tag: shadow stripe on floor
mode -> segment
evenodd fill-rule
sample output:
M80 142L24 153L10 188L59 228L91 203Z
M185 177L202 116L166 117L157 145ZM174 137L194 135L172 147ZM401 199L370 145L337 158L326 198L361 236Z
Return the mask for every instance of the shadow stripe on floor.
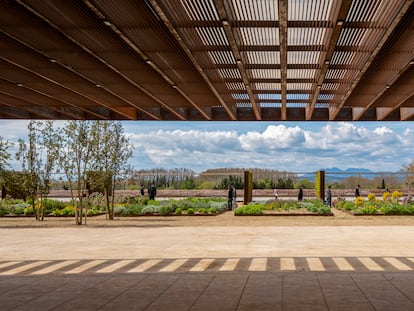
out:
M414 257L408 257L258 257L256 258L169 258L130 259L110 260L105 259L85 260L60 260L0 261L0 275L27 275L95 273L99 274L112 273L142 273L154 272L158 273L171 272L194 272L261 271L267 272L282 271L361 271L365 272L370 271L414 271Z

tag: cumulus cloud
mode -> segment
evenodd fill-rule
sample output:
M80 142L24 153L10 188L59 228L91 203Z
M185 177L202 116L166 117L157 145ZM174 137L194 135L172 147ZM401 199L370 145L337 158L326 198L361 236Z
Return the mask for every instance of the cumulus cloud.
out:
M305 142L305 138L304 131L297 126L293 127L287 127L283 125L274 126L270 125L261 133L255 131L240 135L239 139L242 147L245 151L262 150L262 152L269 152L273 150L282 149L289 149L293 147L295 148L301 145Z
M344 123L328 123L313 130L305 130L298 125L292 126L282 125L269 125L261 131L255 130L248 130L244 132L212 130L161 130L138 134L133 134L133 140L137 150L141 150L156 166L171 167L190 167L199 170L217 167L253 167L272 168L280 170L311 171L324 167L336 166L342 168L355 167L368 168L375 171L390 171L397 170L409 160L414 143L407 138L414 136L414 130L407 129L401 134L385 126L380 126L370 130L357 124L342 122Z
M396 171L413 160L414 140L414 125L407 123L395 125L388 123L371 123L367 126L363 123L332 122L328 123L293 123L273 124L242 122L171 123L152 122L150 123L125 123L125 131L135 148L131 164L137 169L160 167L167 168L186 167L199 172L209 168L232 167L250 168L254 167L301 172L307 172L334 166L344 169L351 167L366 168L376 171ZM4 121L0 122L0 135L5 139L14 141L27 135L27 121Z

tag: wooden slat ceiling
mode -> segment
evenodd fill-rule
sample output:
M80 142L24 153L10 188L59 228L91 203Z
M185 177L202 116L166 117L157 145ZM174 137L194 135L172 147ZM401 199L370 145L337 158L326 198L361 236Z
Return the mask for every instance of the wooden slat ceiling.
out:
M236 121L339 121L414 120L414 0L134 0L2 0L0 4L0 119L78 119Z

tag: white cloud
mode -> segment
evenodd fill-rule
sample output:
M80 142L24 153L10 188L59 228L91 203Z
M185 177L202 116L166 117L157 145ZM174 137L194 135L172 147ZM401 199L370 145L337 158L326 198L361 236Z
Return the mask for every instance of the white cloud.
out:
M244 150L249 151L253 151L270 152L274 150L281 149L287 149L296 148L305 142L305 138L304 131L297 126L293 127L287 127L283 125L274 126L270 125L262 133L255 131L240 135L239 139L241 145Z
M373 124L337 122L323 123L291 123L275 124L255 122L223 122L199 123L195 122L175 123L150 122L141 128L138 123L125 123L125 131L135 148L131 164L137 169L160 167L166 168L187 167L199 172L209 168L228 167L250 168L255 167L302 172L314 171L320 168L337 167L344 169L351 167L366 168L376 171L396 171L411 162L414 157L414 124L406 122L404 126L380 123ZM0 137L14 141L27 135L27 121L0 121Z
M409 150L414 147L414 143L406 138L414 135L414 131L407 130L401 135L389 128L382 126L369 130L357 124L344 123L328 123L314 130L304 130L299 126L269 125L261 131L253 130L238 134L234 131L177 130L171 131L163 130L141 134L134 134L134 141L138 150L142 150L156 165L166 167L194 167L200 170L216 167L255 167L272 168L280 170L312 171L322 167L328 167L335 166L343 168L354 167L368 168L375 171L390 171L397 170L406 163L411 155Z

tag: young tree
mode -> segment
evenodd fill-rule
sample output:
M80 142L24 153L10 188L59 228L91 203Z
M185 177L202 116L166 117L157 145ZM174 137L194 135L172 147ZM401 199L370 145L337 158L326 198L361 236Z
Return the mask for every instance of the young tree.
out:
M22 171L24 178L24 185L32 204L34 214L37 220L44 221L44 203L49 192L51 176L56 160L56 155L53 151L54 149L53 122L51 121L44 122L38 121L31 121L28 126L29 133L28 136L28 143L21 139L19 139L19 150L15 157L22 162ZM38 206L36 205L38 197L39 199Z
M6 169L8 159L9 160L11 156L11 155L8 151L9 148L13 146L13 144L7 141L3 141L3 137L0 136L0 187L1 191L3 190L4 182L4 180L3 175Z
M96 121L93 126L91 133L93 137L94 146L100 146L93 151L93 169L100 178L95 179L95 185L103 186L106 205L107 214L110 220L114 220L114 212L115 196L114 194L117 183L123 175L127 174L131 171L127 164L128 159L132 156L132 146L129 142L129 140L124 134L122 125L120 122L110 121Z
M7 150L11 147L13 146L13 144L6 140L5 142L3 139L4 138L0 136L0 186L2 186L3 185L2 174L6 169L8 159L9 161L11 156L10 154Z
M407 188L408 193L411 194L411 191L414 187L414 161L408 165L404 167L405 172L406 176L404 181Z
M93 140L90 134L92 127L92 121L68 121L62 129L58 129L55 133L56 138L55 151L59 164L59 168L63 170L69 185L75 206L75 223L79 225L83 224L83 214L86 218L87 211L85 212L87 200L85 200L86 196L87 180L87 172L93 167L92 160L92 153L93 149L98 147L93 145Z

